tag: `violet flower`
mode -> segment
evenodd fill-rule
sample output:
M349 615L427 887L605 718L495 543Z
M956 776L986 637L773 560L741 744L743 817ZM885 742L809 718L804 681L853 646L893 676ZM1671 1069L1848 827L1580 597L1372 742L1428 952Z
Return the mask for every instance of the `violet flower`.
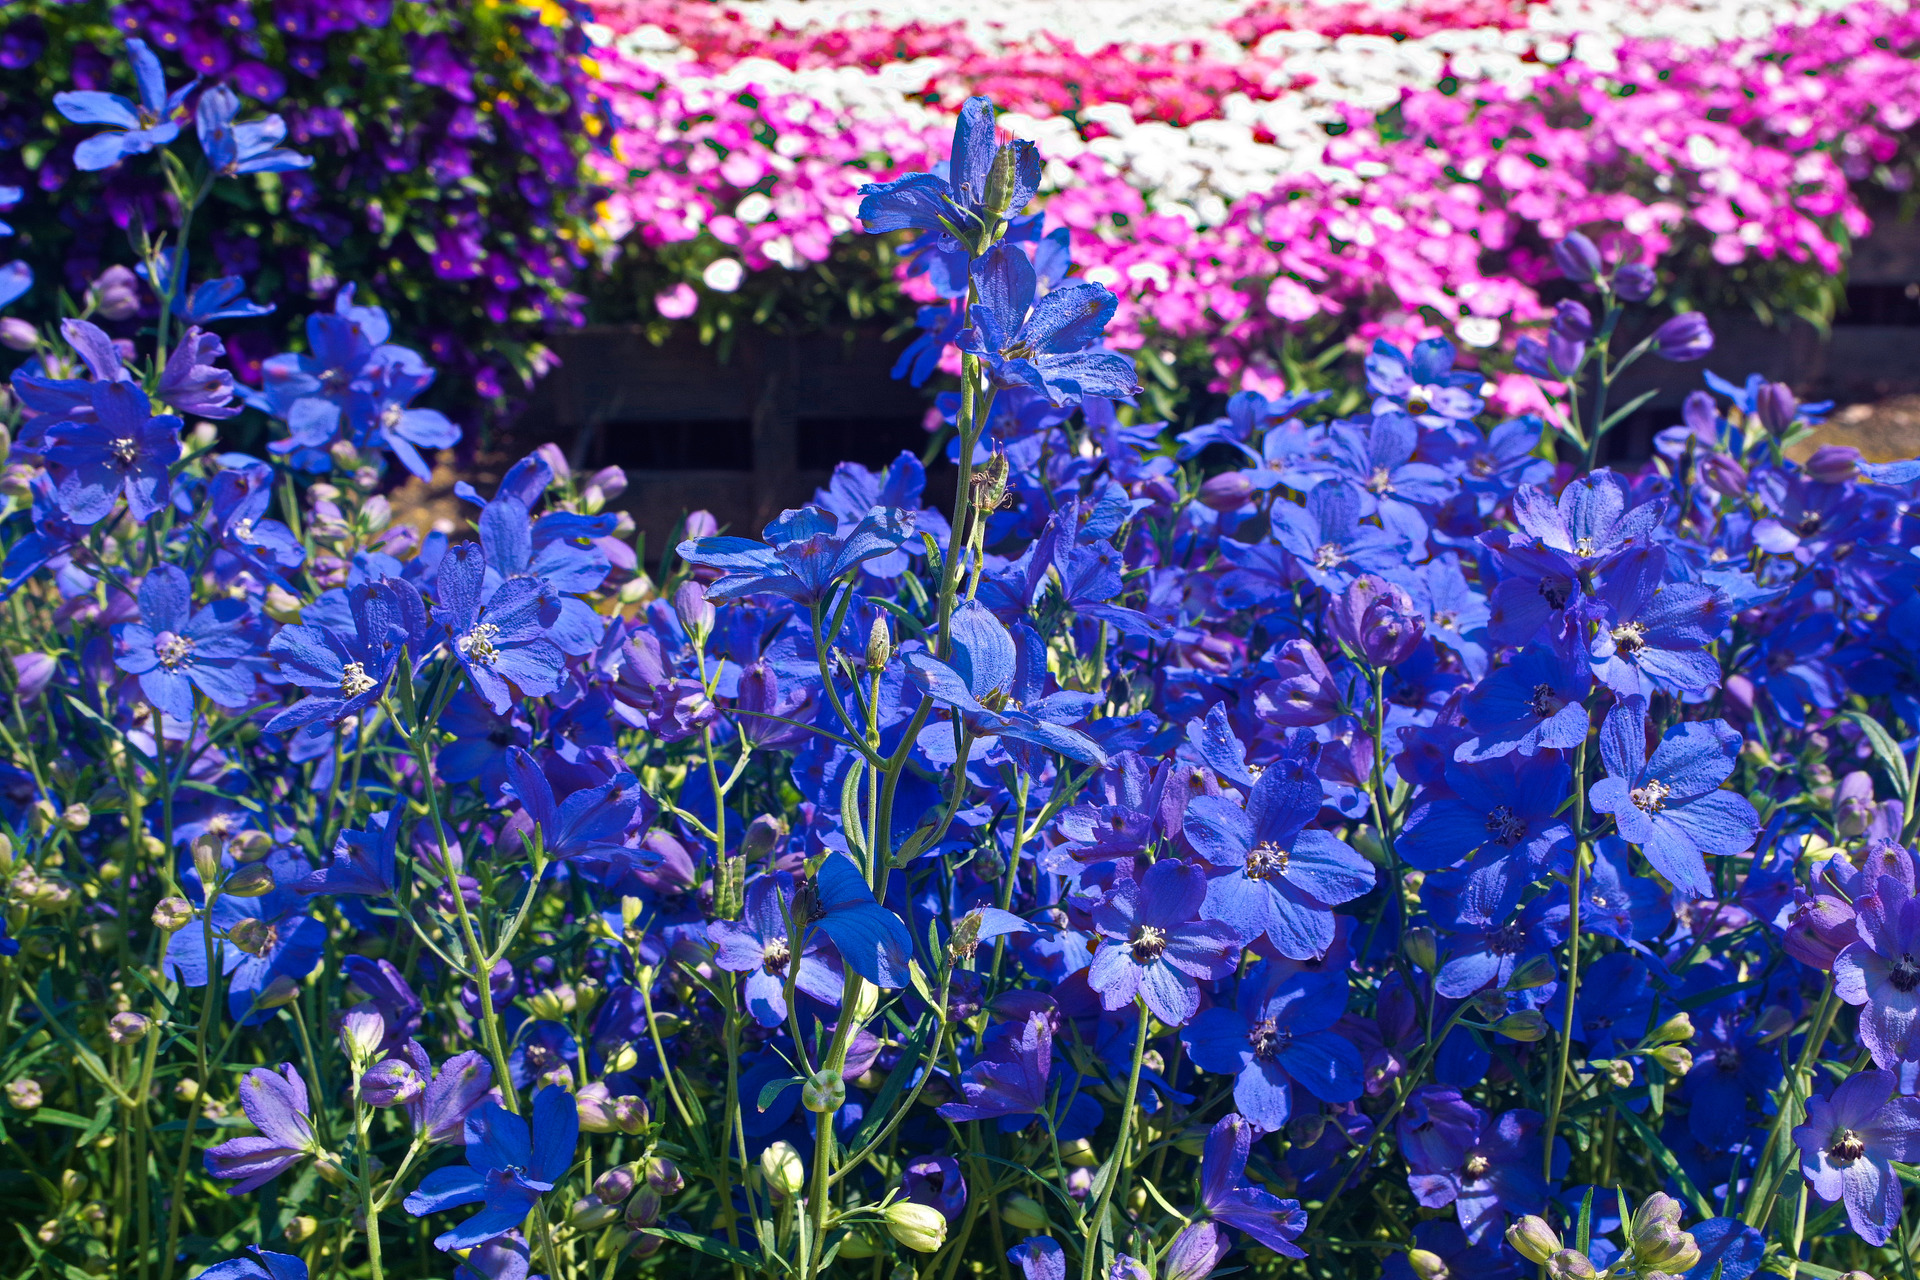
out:
M481 1211L436 1238L435 1245L443 1251L473 1248L519 1227L542 1195L554 1189L571 1167L580 1128L574 1100L565 1090L550 1085L541 1089L532 1100L531 1121L490 1102L468 1115L465 1126L467 1164L434 1170L403 1203L416 1218L468 1204L483 1203Z
M1293 1242L1307 1226L1307 1216L1298 1201L1280 1198L1263 1189L1242 1183L1255 1128L1239 1115L1230 1113L1214 1125L1205 1143L1201 1169L1202 1191L1200 1209L1212 1220L1241 1231L1285 1258L1304 1258L1307 1254Z
M1887 1070L1867 1070L1851 1077L1826 1094L1808 1098L1805 1123L1795 1127L1791 1135L1800 1152L1800 1169L1809 1187L1824 1203L1844 1202L1852 1230L1871 1245L1882 1246L1890 1240L1901 1214L1905 1187L1890 1163L1920 1161L1920 1098L1895 1095L1895 1075Z
M290 1063L282 1063L277 1071L265 1068L252 1069L243 1077L238 1091L240 1103L249 1121L261 1132L256 1136L235 1137L206 1151L204 1159L207 1172L214 1177L237 1180L227 1194L239 1196L255 1190L320 1149L315 1137L307 1090L302 1077Z
M1234 1100L1239 1113L1268 1133L1281 1129L1293 1114L1292 1087L1296 1083L1320 1101L1339 1104L1354 1101L1362 1094L1362 1055L1350 1040L1329 1029L1347 1010L1347 982L1344 974L1288 973L1283 966L1263 961L1241 979L1234 1008L1217 1005L1201 1013L1180 1033L1190 1058L1201 1070L1235 1075Z
M708 937L716 949L714 963L721 969L747 975L744 986L745 1007L764 1028L784 1025L789 1012L785 990L790 975L798 991L829 1005L838 1005L845 982L837 958L823 953L816 938L795 958L787 925L793 914L794 877L782 871L756 877L745 889L745 909L741 921L715 921L707 926Z
M1094 957L1088 981L1108 1011L1123 1008L1139 996L1154 1015L1168 1025L1182 1025L1195 1014L1200 1000L1196 980L1219 979L1232 971L1239 951L1239 936L1233 925L1197 918L1207 892L1207 879L1199 869L1170 860L1153 864L1142 881L1121 880L1093 909L1093 925L1105 939Z

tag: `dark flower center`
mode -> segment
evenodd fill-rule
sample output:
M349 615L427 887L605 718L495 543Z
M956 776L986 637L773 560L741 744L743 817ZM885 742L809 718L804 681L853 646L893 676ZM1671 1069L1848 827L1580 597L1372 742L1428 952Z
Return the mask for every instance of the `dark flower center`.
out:
M1485 825L1494 842L1509 847L1517 845L1527 834L1527 822L1509 806L1501 805L1496 807L1487 814Z
M1463 1171L1468 1177L1476 1179L1485 1177L1491 1169L1491 1162L1487 1156L1476 1152L1468 1157L1463 1166Z
M194 646L192 639L169 632L162 632L155 638L154 651L157 659L166 670L173 671L190 662Z
M1631 655L1639 652L1646 647L1646 627L1638 622L1628 622L1614 628L1610 634L1618 652L1625 655Z
M1714 1060L1714 1065L1721 1073L1730 1075L1739 1071L1742 1066L1741 1056L1737 1049L1729 1048L1716 1052Z
M1420 416L1429 413L1431 409L1430 402L1421 394L1417 392L1409 394L1406 404L1407 412L1414 416Z
M1530 708L1534 715L1542 719L1551 718L1566 706L1566 701L1558 696L1551 685L1542 682L1534 688L1530 701Z
M1862 1158L1865 1154L1866 1144L1863 1137L1851 1129L1846 1129L1839 1134L1828 1148L1828 1154L1836 1163L1849 1164Z
M1664 806L1665 800L1671 793L1671 787L1656 779L1649 779L1644 786L1630 790L1630 798L1636 807L1649 814L1660 812Z
M1269 1017L1252 1026L1248 1033L1248 1041L1257 1057L1263 1060L1271 1060L1290 1045L1292 1034L1291 1030L1277 1027L1275 1020Z
M765 972L771 975L784 975L791 956L790 947L784 939L772 939L767 942L763 950L762 966Z
M1135 963L1144 965L1156 961L1164 953L1167 943L1167 933L1157 926L1142 924L1135 927L1129 937L1131 954Z
M1912 992L1920 983L1920 965L1910 953L1904 953L1889 967L1888 982L1898 991L1905 993Z
M344 394L351 385L351 376L345 369L335 366L327 369L320 375L318 380L326 393L334 395Z
M1037 352L1031 343L1024 339L1019 339L1002 349L1000 353L1004 360L1031 360Z
M1342 548L1332 543L1324 543L1316 548L1314 560L1315 567L1325 570L1333 569L1345 561L1348 557Z
M1492 474L1494 470L1494 461L1486 455L1477 455L1470 461L1468 469L1471 474L1482 477Z
M1518 926L1509 924L1491 931L1486 936L1486 948L1489 953L1498 956L1508 956L1516 954L1520 949L1524 939L1524 934Z
M137 456L138 448L136 440L132 438L123 437L112 440L108 446L111 453L123 464L131 464Z
M1248 853L1246 863L1246 876L1253 880L1264 880L1272 876L1285 876L1288 867L1289 851L1270 841L1265 841L1256 844Z
M1802 517L1796 526L1797 532L1803 537L1809 537L1818 532L1822 526L1822 517L1817 514L1809 514Z
M1571 595L1571 582L1550 578L1542 579L1539 585L1539 593L1552 610L1560 610L1565 608Z

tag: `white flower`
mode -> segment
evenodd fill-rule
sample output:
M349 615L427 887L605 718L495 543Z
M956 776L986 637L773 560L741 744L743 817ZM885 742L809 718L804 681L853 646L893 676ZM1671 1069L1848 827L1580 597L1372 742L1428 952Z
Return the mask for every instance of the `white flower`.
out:
M1499 342L1501 334L1501 323L1496 319L1481 317L1465 317L1455 325L1455 333L1464 345L1476 348L1492 347Z
M746 271L739 260L731 258L719 258L707 265L702 274L703 283L716 292L729 293L739 289Z

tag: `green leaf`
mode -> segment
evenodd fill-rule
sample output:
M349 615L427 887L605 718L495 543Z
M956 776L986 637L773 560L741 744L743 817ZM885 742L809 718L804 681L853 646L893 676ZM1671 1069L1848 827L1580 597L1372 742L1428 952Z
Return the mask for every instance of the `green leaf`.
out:
M67 1111L46 1107L41 1107L30 1114L33 1120L43 1123L48 1123L85 1130L90 1126L87 1118Z
M929 1036L938 1025L937 1021L929 1017L917 1025L912 1035L901 1046L896 1064L867 1108L866 1117L849 1141L849 1148L855 1152L863 1151L893 1110L895 1104L919 1066Z
M1905 759L1898 743L1879 722L1861 711L1847 712L1846 717L1859 727L1869 742L1875 757L1888 771L1896 789L1902 794L1910 810L1914 798L1910 793L1910 779Z
M1577 1221L1575 1248L1577 1252L1584 1254L1588 1252L1590 1246L1592 1207L1595 1189L1590 1184L1584 1193Z
M693 1233L662 1227L643 1228L643 1234L652 1235L756 1272L761 1268L762 1258L714 1239ZM792 1269L784 1260L773 1256L787 1271Z
M1698 1190L1670 1151L1643 1119L1629 1110L1622 1109L1617 1113L1636 1133L1661 1169L1679 1188L1701 1218L1712 1218L1718 1211Z
M783 1092L795 1085L804 1083L801 1076L788 1076L768 1082L761 1090L757 1100L757 1110L764 1113L776 1098Z
M1648 391L1636 397L1609 413L1603 422L1600 429L1603 434L1652 399L1658 392Z

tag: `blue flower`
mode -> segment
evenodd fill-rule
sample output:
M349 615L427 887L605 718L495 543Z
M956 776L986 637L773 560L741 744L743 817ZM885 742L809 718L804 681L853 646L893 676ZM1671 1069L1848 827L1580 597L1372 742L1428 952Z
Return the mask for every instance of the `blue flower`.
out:
M951 708L975 738L1002 737L1030 743L1086 763L1104 763L1105 753L1094 740L1067 725L1085 718L1091 701L1087 695L1063 692L1043 696L1046 669L1044 646L1031 628L1019 627L1019 641L978 601L967 601L953 612L951 663L944 663L922 650L905 656L909 678L939 704ZM941 725L923 732L922 745L940 753L947 747L938 737L951 734Z
M1401 1147L1411 1169L1407 1180L1417 1202L1428 1209L1454 1205L1457 1219L1468 1241L1479 1244L1510 1215L1537 1214L1545 1209L1549 1187L1542 1174L1545 1143L1543 1117L1529 1110L1510 1110L1494 1120L1464 1100L1456 1088L1428 1085L1416 1088L1399 1121ZM1569 1159L1564 1141L1556 1139L1553 1154L1556 1176Z
M864 978L880 987L897 988L907 985L913 943L901 918L879 904L856 866L845 854L829 853L813 876L796 885L795 916L825 933L843 960Z
M1406 539L1401 535L1373 525L1360 524L1365 500L1357 487L1340 480L1328 480L1312 488L1301 507L1287 502L1276 503L1271 514L1273 540L1290 555L1297 572L1324 589L1338 593L1358 574L1383 572L1403 565L1406 558ZM1227 589L1233 575L1222 580L1222 589ZM1224 601L1239 607L1236 596Z
M740 921L715 921L706 928L715 950L714 963L723 970L746 974L744 992L745 1006L762 1027L774 1028L785 1024L789 1011L785 990L790 975L797 990L828 1005L838 1005L845 982L836 957L821 953L818 938L795 958L788 926L793 913L794 881L789 873L777 872L759 876L746 887L743 917Z
M34 277L30 266L24 260L0 264L0 307L8 306L26 293L32 286Z
M55 471L57 500L63 512L78 525L94 525L108 517L122 493L135 520L144 522L168 503L172 494L170 467L181 456L181 419L171 415L154 416L147 394L131 381L111 380L87 384L88 420L57 423L47 427L46 461Z
M435 373L414 351L390 346L381 349L382 355L369 364L366 376L353 383L347 401L347 411L357 445L392 451L411 474L423 480L431 478L432 469L421 451L452 448L462 437L461 429L438 410L408 407L434 381Z
M273 501L273 468L245 455L229 454L218 458L223 468L209 479L206 524L220 550L235 558L263 580L286 586L282 571L298 567L305 560L305 549L283 522L266 517Z
M1400 410L1429 427L1443 427L1452 422L1472 420L1485 406L1476 391L1484 379L1477 372L1453 370L1457 350L1445 339L1435 338L1416 343L1411 356L1383 340L1377 340L1365 363L1368 386L1377 396L1372 407L1375 415Z
M226 353L224 345L218 337L190 326L169 356L156 389L159 399L182 413L210 419L220 419L237 416L242 406L234 404L235 384L232 374L212 363Z
M559 613L549 628L549 636L566 654L583 655L592 652L604 636L606 620L576 594L598 590L611 568L611 561L595 540L613 532L614 517L553 510L534 520L526 503L503 488L484 508L477 523L487 571L485 590L489 598L507 582L522 579L539 583L558 601Z
M1131 359L1100 348L1102 335L1118 304L1106 287L1082 280L1064 285L1036 299L1037 279L1033 264L1019 248L997 244L972 265L978 301L970 310L970 327L959 336L961 350L982 357L995 386L1025 387L1045 395L1053 404L1062 405L1086 396L1129 397L1140 391Z
M313 159L279 146L287 132L284 120L276 113L254 121L236 122L240 104L237 96L224 85L217 85L203 92L196 108L196 128L201 146L213 171L221 176L281 172L312 167Z
M182 321L191 325L204 325L216 320L254 318L272 313L275 308L272 304L256 304L247 297L245 283L241 276L233 275L209 280L194 288L183 303L176 308L176 313Z
M393 585L364 582L347 594L355 631L350 636L312 623L283 626L268 646L287 681L315 692L277 714L266 726L269 732L282 732L317 722L335 722L379 700L409 638L403 607Z
M1667 554L1664 548L1648 547L1621 558L1595 589L1595 597L1607 610L1589 645L1595 678L1624 698L1660 689L1702 695L1720 686L1720 664L1703 651L1725 627L1733 607L1724 590L1704 582L1664 582Z
M160 62L142 39L128 38L127 46L141 101L137 104L119 95L101 91L65 91L54 94L54 106L67 120L79 124L102 124L114 127L79 144L74 153L75 166L84 171L104 169L127 157L142 154L171 142L180 132L175 116L198 82L198 78L168 95Z
M1006 1047L1007 1058L983 1057L963 1072L959 1081L965 1100L943 1104L938 1110L942 1118L956 1122L1036 1115L1047 1112L1049 1104L1053 1033L1044 1012L1030 1014Z
M1553 860L1570 849L1573 832L1556 814L1569 789L1572 775L1560 752L1545 750L1532 757L1511 754L1474 763L1448 762L1444 768L1444 785L1425 788L1414 797L1407 824L1395 843L1399 855L1418 870L1440 871L1470 859L1469 883L1462 909L1489 923L1505 919L1516 903L1521 890L1545 874Z
M308 1267L298 1256L267 1251L255 1246L249 1246L249 1251L255 1256L236 1258L207 1268L198 1275L209 1280L308 1280Z
M485 567L481 546L466 542L449 550L440 565L436 585L441 604L433 610L433 618L447 629L449 646L479 693L487 699L496 713L506 713L516 696L543 697L559 687L566 657L549 636L549 626L558 618L559 603L540 581L518 577L503 584L483 606L481 596Z
M580 1130L575 1101L565 1090L549 1084L533 1097L530 1122L493 1102L479 1107L467 1119L465 1129L467 1165L442 1168L428 1174L403 1204L417 1218L466 1204L484 1203L483 1210L434 1240L442 1251L469 1249L512 1231L524 1221L542 1195L554 1189L570 1169Z
M1458 745L1455 760L1473 762L1517 752L1527 757L1549 748L1571 750L1585 740L1590 720L1585 701L1592 684L1591 670L1584 660L1568 657L1551 646L1535 645L1522 650L1511 662L1488 675L1468 693L1460 709L1467 726L1475 734Z
M1309 765L1296 757L1269 766L1254 784L1244 808L1226 796L1198 796L1188 804L1183 829L1186 840L1212 866L1230 869L1207 882L1205 915L1233 927L1246 943L1264 934L1283 956L1303 961L1325 954L1335 939L1333 906L1359 898L1374 887L1376 876L1372 864L1328 831L1306 827L1322 807L1322 786Z
M1307 1226L1307 1216L1297 1201L1280 1198L1263 1189L1243 1182L1255 1127L1238 1114L1229 1113L1212 1127L1203 1150L1201 1173L1202 1190L1200 1207L1211 1220L1240 1230L1283 1257L1302 1258L1308 1256L1294 1242Z
M808 605L827 597L834 583L859 564L894 551L913 530L914 513L876 506L846 537L839 536L837 517L819 507L811 505L783 512L763 530L764 543L737 537L707 537L681 542L677 552L692 565L723 570L724 576L707 588L707 599L718 604L753 594L768 592Z
M1598 959L1580 973L1574 1013L1576 1022L1569 1035L1586 1046L1589 1059L1606 1059L1637 1045L1648 1032L1655 998L1647 965L1641 958L1627 952L1615 952ZM1563 1001L1550 1001L1545 1012L1547 1020L1557 1031L1565 1031Z
M1020 215L1038 190L1042 168L1037 148L1031 142L1015 141L1002 148L997 142L992 104L986 97L976 96L965 101L957 119L947 177L917 172L886 183L862 185L858 214L870 234L912 229L952 237L955 247L976 248L981 238L994 232L997 223ZM1001 170L997 184L993 171Z
M527 820L539 830L544 854L553 859L583 858L624 859L627 865L648 865L658 860L650 854L624 845L623 838L643 809L643 793L633 775L623 770L599 785L579 788L558 802L548 778L529 753L515 746L505 754L510 790L523 806Z
M194 612L191 583L182 569L162 564L147 575L139 591L141 621L116 627L119 669L137 676L142 693L150 703L182 724L195 719L193 693L196 688L225 709L240 710L255 698L255 670L268 665L260 654L257 621L249 600L219 599Z
M1208 890L1204 873L1172 859L1154 863L1140 881L1122 880L1092 908L1092 922L1104 939L1094 956L1087 980L1107 1010L1122 1009L1140 997L1149 1011L1167 1025L1181 1025L1194 1015L1199 1005L1198 980L1216 980L1232 972L1240 950L1235 929L1222 921L1197 919Z
M337 839L329 865L313 872L290 887L304 894L318 894L384 896L392 894L397 878L396 846L402 823L403 805L387 812L372 815L365 831L344 830Z
M245 1026L259 1025L274 1015L274 1009L254 1010L254 1000L278 978L303 979L319 966L327 939L327 926L302 913L303 899L289 888L277 888L264 895L250 898L224 894L217 896L208 915L214 931L213 959L228 980L228 1012ZM202 929L197 923L171 935L163 961L168 974L189 987L204 987L208 980L208 954ZM269 856L277 880L305 872L305 861L282 853ZM192 898L203 898L197 874L183 876Z
M1240 981L1235 1007L1216 1006L1203 1012L1180 1033L1194 1064L1203 1070L1235 1076L1234 1101L1239 1113L1268 1133L1281 1129L1292 1115L1292 1085L1297 1084L1322 1101L1337 1104L1355 1101L1363 1093L1361 1054L1352 1042L1330 1029L1347 1009L1348 988L1345 974L1287 972L1289 968L1262 961Z
M1646 749L1647 702L1635 695L1618 703L1605 720L1599 736L1600 754L1609 776L1593 785L1588 796L1595 811L1611 815L1622 838L1640 847L1650 863L1679 891L1693 897L1712 896L1714 889L1703 855L1728 856L1751 848L1759 827L1758 814L1747 798L1721 788L1732 773L1742 744L1741 735L1723 721L1683 723L1668 731L1649 759Z

